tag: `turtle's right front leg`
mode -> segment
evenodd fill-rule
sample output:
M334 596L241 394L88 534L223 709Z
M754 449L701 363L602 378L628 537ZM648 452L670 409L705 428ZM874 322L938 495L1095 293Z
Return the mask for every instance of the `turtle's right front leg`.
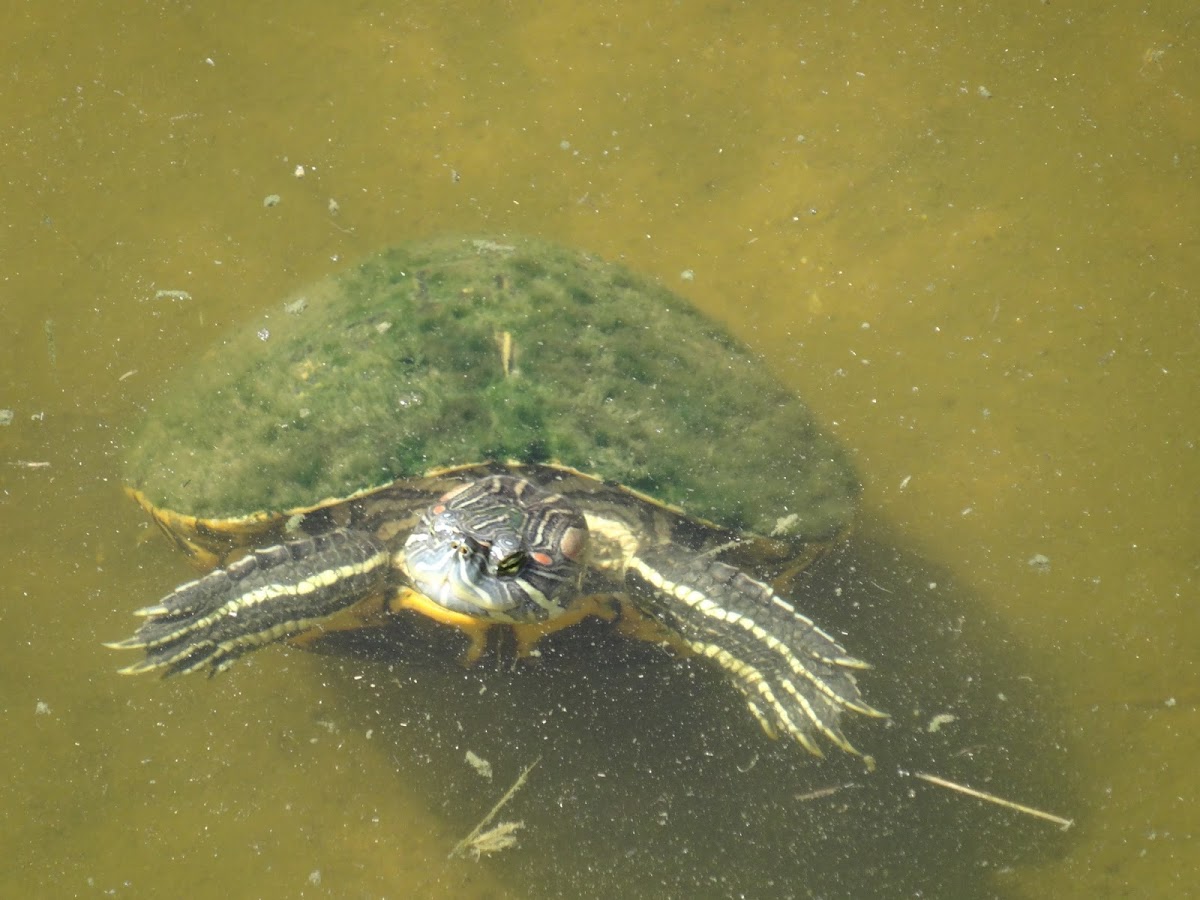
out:
M341 529L256 551L229 566L178 587L157 604L137 611L147 619L131 638L105 645L115 649L145 649L145 658L121 670L125 675L162 670L164 676L209 667L213 675L247 652L314 628L344 609L387 588L393 572L390 552L369 533Z

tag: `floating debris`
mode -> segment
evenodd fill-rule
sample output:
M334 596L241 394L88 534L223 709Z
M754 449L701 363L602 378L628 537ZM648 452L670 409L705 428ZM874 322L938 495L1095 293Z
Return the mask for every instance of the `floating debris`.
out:
M1142 53L1142 65L1140 71L1144 76L1149 68L1157 68L1160 72L1162 69L1162 60L1168 49L1156 47L1150 47ZM1173 46L1168 43L1168 47Z
M271 208L277 206L281 201L281 196L277 194L270 194L265 197L263 201L263 208Z
M524 822L503 822L490 830L484 831L498 813L523 786L529 774L540 762L540 757L522 771L514 783L473 830L450 851L447 858L454 858L470 850L477 860L482 853L493 853L516 845L515 832L524 826Z
M501 367L505 378L509 377L512 373L513 349L512 333L507 330L496 335L496 339L501 358Z
M982 791L929 774L917 772L912 772L912 776L933 784L1028 815L1058 824L1065 831L1073 826L1074 820L1065 818L1022 804L1007 800L996 795Z
M1051 562L1049 557L1043 554L1039 553L1030 557L1027 561L1027 565L1034 570L1041 572L1048 572L1051 567Z
M467 848L477 861L484 854L490 855L517 845L516 832L525 826L523 821L505 821L486 831L479 834L472 840Z
M154 299L159 300L167 299L175 301L187 301L191 299L191 293L181 290L156 290Z
M0 409L0 426L6 426L11 425L15 415L14 410L5 408L6 409Z
M465 756L466 761L480 776L489 780L493 779L493 772L490 762L467 749Z
M285 304L284 309L285 313L292 315L298 315L304 312L308 305L308 301L306 297L300 297L295 300Z
M800 517L797 513L792 513L785 516L779 517L773 527L771 533L772 537L791 534L795 529Z
M957 721L957 716L947 713L944 713L933 716L926 728L927 733L937 733L943 725L947 725Z
M806 802L814 800L821 799L835 795L845 789L856 788L860 785L850 782L817 789L795 795L794 800L801 802Z
M43 326L48 356L51 367L55 367L57 363L57 347L53 319L46 319Z

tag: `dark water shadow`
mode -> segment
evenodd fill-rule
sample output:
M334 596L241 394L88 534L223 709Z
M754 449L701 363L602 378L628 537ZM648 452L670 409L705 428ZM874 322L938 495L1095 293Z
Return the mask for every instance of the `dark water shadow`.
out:
M803 608L875 667L861 679L868 700L893 715L887 723L864 720L851 727L850 738L878 761L870 774L860 760L830 748L825 760L810 759L797 746L766 740L720 673L586 624L544 644L542 658L514 664L501 652L466 670L455 663L459 639L410 622L383 631L329 636L318 648L343 658L327 663L344 672L349 716L373 729L403 777L466 833L530 761L542 760L526 786L499 818L525 821L520 846L489 860L527 897L1003 897L1005 867L1040 863L1061 854L1072 835L1059 827L918 781L908 772L930 772L1068 816L1078 805L1052 686L1024 656L1001 620L985 611L969 589L927 561L889 547L879 538L857 538L810 573L797 598ZM484 782L462 762L467 749L491 761L495 782ZM931 732L931 721L943 712L957 717Z

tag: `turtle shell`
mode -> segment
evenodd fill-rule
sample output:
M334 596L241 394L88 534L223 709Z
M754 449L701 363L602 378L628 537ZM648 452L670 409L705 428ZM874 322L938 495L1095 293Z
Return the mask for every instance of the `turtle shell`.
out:
M806 406L777 382L761 359L681 297L621 266L538 239L438 238L397 246L316 284L245 322L190 366L155 401L128 453L126 481L137 499L192 553L211 563L223 557L219 545L248 544L289 517L437 469L487 461L562 464L621 485L725 528L803 544L827 542L848 527L859 487L845 451L820 430Z

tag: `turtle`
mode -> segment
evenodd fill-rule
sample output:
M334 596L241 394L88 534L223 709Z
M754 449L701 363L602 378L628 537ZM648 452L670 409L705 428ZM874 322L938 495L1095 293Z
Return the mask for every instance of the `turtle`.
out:
M398 244L327 278L236 327L156 397L127 452L126 490L192 563L208 571L136 613L143 619L132 637L107 645L144 654L123 673L221 671L243 655L280 640L303 644L332 630L370 627L398 616L424 616L466 635L468 662L479 658L496 632L512 636L520 656L529 656L544 637L590 618L611 623L624 636L655 642L723 669L769 737L787 737L818 757L825 741L857 755L841 724L846 713L883 718L862 696L855 675L869 668L805 615L790 595L801 589L799 573L848 534L861 486L848 454L757 355L681 296L617 263L537 238L450 236Z

